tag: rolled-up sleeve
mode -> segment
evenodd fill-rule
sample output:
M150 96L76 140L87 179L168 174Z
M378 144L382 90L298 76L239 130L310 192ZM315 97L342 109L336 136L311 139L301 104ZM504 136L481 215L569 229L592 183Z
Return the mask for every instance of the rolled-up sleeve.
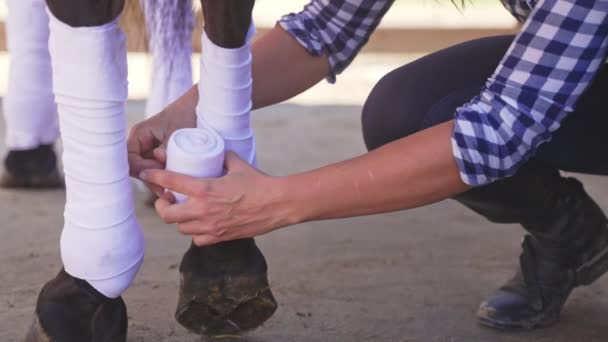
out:
M394 0L312 0L301 12L285 15L279 21L279 25L289 33L313 56L327 55L329 61L330 69L327 79L331 83L335 82L336 75L342 72L352 61L360 50L366 43L388 9L393 4Z
M456 114L452 139L453 154L460 170L462 181L473 186L479 186L514 174L520 166L532 156L540 144L549 140L552 133L560 127L560 122L574 110L576 103L605 61L608 42L608 1L578 0L541 0L536 4L495 72L488 80L480 95L458 109Z

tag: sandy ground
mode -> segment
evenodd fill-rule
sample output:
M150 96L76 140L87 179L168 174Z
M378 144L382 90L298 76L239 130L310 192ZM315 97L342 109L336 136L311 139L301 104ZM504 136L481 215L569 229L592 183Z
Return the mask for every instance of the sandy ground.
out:
M477 326L473 317L477 304L512 273L516 261L521 230L515 226L499 226L490 224L450 200L435 205L412 211L352 219L303 224L259 238L258 242L269 263L271 284L280 306L275 316L263 327L247 336L243 341L429 341L433 342L514 341L606 341L608 333L604 315L608 312L607 279L575 292L564 311L561 325L533 333L499 333ZM2 220L0 246L0 341L17 341L30 323L37 290L59 269L58 238L62 224L63 192L30 192L0 191L0 216ZM305 170L361 153L364 149L360 139L359 106L306 106L287 104L255 113L255 125L259 143L259 159L264 170L279 175ZM178 277L176 266L188 244L187 239L178 235L172 226L164 225L150 209L144 208L139 197L137 209L148 243L146 261L136 281L125 295L130 317L129 341L198 341L198 337L187 332L173 321L173 311L176 300ZM585 183L602 205L608 204L607 179L586 176ZM143 109L142 102L129 102L129 121L137 120Z
M280 306L274 317L263 327L246 336L243 341L286 341L489 342L598 342L608 340L608 327L604 318L608 310L608 278L575 292L564 311L561 323L555 327L532 333L499 333L477 326L474 315L477 305L483 298L511 276L516 264L522 232L518 226L500 226L488 223L451 200L411 211L352 219L302 224L259 238L258 242L268 261L271 285ZM365 95L383 73L414 56L366 55L359 58L336 86L321 85L294 102L255 112L254 117L261 167L270 174L282 175L306 170L360 154L364 149L360 133L360 107ZM65 193L61 191L0 192L0 342L18 341L31 321L36 295L43 283L54 275L60 267L58 244ZM187 332L173 320L178 281L177 265L189 241L178 235L173 227L163 224L151 209L145 208L140 194L136 207L148 241L146 261L134 284L125 294L130 316L129 341L200 341L198 337ZM584 177L586 186L604 208L608 208L608 178ZM142 117L144 102L131 100L128 105L128 116L131 124Z

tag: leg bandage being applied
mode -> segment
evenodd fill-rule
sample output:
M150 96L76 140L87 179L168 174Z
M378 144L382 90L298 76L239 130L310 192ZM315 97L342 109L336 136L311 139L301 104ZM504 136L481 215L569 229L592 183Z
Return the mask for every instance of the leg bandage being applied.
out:
M253 1L216 1L202 1L205 15L205 31L202 38L201 79L199 86L199 101L197 107L197 129L177 130L171 137L168 148L167 169L197 177L220 177L223 169L223 149L234 152L251 164L256 165L255 143L250 121L252 88L251 67L251 39L255 30L250 18ZM277 305L268 284L266 260L252 239L242 239L204 247L191 246L182 259L180 266L181 280L176 316L177 321L190 331L210 336L239 333L256 328L270 318L276 310ZM210 36L208 32L230 32L227 26L238 21L237 34L224 34L221 38ZM186 200L182 194L176 194L178 201ZM247 14L247 20L243 20L243 14Z

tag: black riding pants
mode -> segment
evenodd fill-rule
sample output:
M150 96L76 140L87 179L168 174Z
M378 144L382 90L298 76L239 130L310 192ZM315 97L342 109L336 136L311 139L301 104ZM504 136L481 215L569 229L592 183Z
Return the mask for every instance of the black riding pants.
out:
M492 74L511 43L513 36L496 36L470 41L433 53L396 69L383 77L373 89L364 106L362 115L363 135L367 148L371 150L424 129L452 119L457 108L478 95L487 78ZM608 71L603 69L576 105L576 111L563 121L561 128L555 132L551 141L541 145L534 157L545 164L561 170L595 174L608 174L608 112L606 108L608 103Z

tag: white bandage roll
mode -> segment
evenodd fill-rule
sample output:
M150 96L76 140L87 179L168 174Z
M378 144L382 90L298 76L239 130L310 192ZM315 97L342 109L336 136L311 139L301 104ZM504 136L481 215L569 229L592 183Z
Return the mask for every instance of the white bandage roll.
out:
M6 143L8 148L12 150L24 150L36 148L42 144L53 144L59 135L59 128L57 118L57 110L52 89L52 74L50 58L48 48L49 30L48 23L49 19L46 12L46 4L44 0L7 0L8 14L6 21L7 47L9 52L10 62L6 95L3 100L3 112L6 123Z
M53 67L53 81L63 138L63 162L66 179L66 192L65 223L61 238L61 255L66 272L77 278L84 279L102 294L111 298L119 297L130 285L141 265L144 254L144 241L142 232L134 214L133 198L127 159L125 105L127 97L127 68L125 36L115 21L102 26L72 28L51 16L49 48Z
M211 129L201 128L193 128L176 130L170 137L167 147L167 156L166 169L175 172L198 178L219 177L223 174L224 152L224 141L216 132ZM176 192L172 192L178 202L182 202L188 197Z

